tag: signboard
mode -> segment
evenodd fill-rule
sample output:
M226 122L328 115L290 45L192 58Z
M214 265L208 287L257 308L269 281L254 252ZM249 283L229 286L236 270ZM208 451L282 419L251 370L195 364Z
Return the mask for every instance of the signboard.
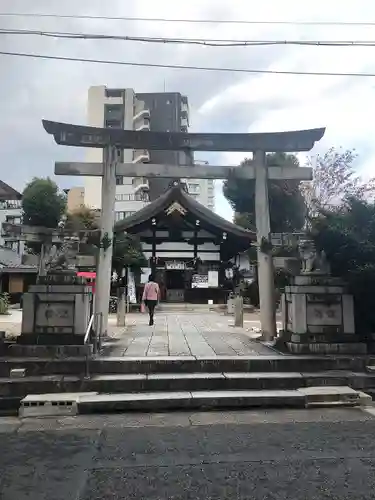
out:
M185 270L185 263L182 261L167 261L165 265L166 270Z
M215 288L217 288L219 285L219 275L218 271L208 271L208 287Z
M196 274L192 276L192 283L191 287L194 288L207 288L209 287L208 282L208 275L200 275Z
M134 276L133 272L129 270L128 275L128 298L130 303L134 304L137 302L136 297L136 289Z

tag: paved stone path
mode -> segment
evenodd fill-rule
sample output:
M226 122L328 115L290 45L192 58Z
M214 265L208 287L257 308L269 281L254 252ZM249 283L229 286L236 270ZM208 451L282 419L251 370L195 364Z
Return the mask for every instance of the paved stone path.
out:
M6 337L10 339L14 338L20 335L21 331L22 315L22 310L16 309L10 309L9 314L5 315L0 315L0 331L6 331Z
M107 355L131 357L180 356L211 357L226 356L276 355L274 351L254 340L260 335L252 331L250 326L242 328L236 328L232 326L233 318L214 312L187 313L173 312L160 312L155 316L155 326L148 326L148 316L144 314L128 314L127 319L127 327L123 329L115 328L110 342L106 343L105 350Z

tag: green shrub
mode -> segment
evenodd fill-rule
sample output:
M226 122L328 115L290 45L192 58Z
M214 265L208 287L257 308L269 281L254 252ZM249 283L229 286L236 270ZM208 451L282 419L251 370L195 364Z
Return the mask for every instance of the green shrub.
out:
M9 295L6 293L0 293L0 315L5 315L9 313Z

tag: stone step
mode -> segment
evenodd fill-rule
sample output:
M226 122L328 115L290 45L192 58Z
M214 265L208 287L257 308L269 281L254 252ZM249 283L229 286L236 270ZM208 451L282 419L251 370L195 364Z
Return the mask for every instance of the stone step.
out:
M214 391L131 393L106 395L100 394L96 395L79 397L77 401L77 409L79 414L121 412L132 411L156 411L180 409L191 410L205 409L262 407L267 408L307 408L311 406L338 406L356 406L361 404L361 398L359 393L349 388L326 388L321 395L322 387L312 389L307 393L300 389L292 390L269 391L265 390L255 391Z
M294 372L276 373L259 372L187 373L116 374L93 375L89 378L71 375L57 375L35 376L20 378L0 378L0 398L17 397L21 399L27 395L48 393L83 392L94 392L110 394L121 393L152 392L204 391L221 390L290 390L307 387L348 386L357 389L366 389L375 386L375 376L365 374L342 371L335 371L310 374Z
M89 380L82 377L57 375L34 377L26 377L21 379L5 378L0 378L0 397L16 396L23 397L29 394L54 393L59 392L93 391L103 393L170 391L223 390L232 390L295 389L306 385L304 377L301 373L249 373L233 372L231 373L175 373L167 374L163 373L145 374L117 374L93 375ZM341 385L346 385L346 377L342 376Z
M84 345L23 345L10 342L4 344L3 348L4 356L22 358L22 357L41 358L57 358L84 357L87 355L92 355L93 351L93 346L88 344Z
M306 372L313 373L334 370L345 370L357 372L364 372L369 362L367 357L337 356L290 356L277 355L273 356L222 356L202 358L196 358L191 356L171 357L146 357L140 358L122 357L118 358L112 357L98 357L89 359L89 374L169 373L185 373L264 372ZM12 369L26 368L26 376L47 375L51 374L64 375L78 375L83 376L86 372L86 357L58 358L49 357L45 358L33 357L29 358L3 357L0 361L0 377L8 377Z

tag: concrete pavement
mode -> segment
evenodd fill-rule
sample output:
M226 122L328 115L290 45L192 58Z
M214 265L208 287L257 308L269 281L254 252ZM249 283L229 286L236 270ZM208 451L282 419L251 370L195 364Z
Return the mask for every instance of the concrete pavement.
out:
M147 499L152 500L188 500L271 499L276 500L373 499L375 482L375 445L372 437L375 431L375 420L371 415L358 409L245 412L151 415L147 414L91 417L68 417L61 419L27 419L21 423L14 419L0 420L1 443L0 466L0 496L2 500L97 500Z

